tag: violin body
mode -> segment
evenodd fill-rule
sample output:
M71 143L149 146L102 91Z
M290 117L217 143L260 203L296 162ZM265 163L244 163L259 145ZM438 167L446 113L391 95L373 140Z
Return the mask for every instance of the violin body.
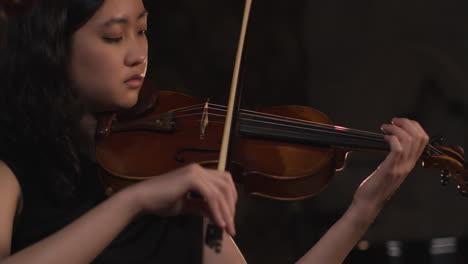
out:
M196 98L173 92L160 92L154 98L154 106L147 109L145 113L133 113L133 115L140 115L136 122L127 116L122 120L116 115L105 121L101 120L98 130L100 138L96 148L96 157L102 168L102 182L109 193L119 190L132 182L163 174L194 162L206 167L216 168L224 124L224 112L220 110L202 107L208 100ZM240 133L233 144L230 170L235 182L243 186L248 193L275 199L288 200L302 199L316 195L325 188L335 170L343 166L346 152L338 149L291 142L287 140L273 140ZM283 106L258 109L263 113L328 124L332 123L324 114L316 110L301 106ZM188 106L201 106L197 109L184 111Z

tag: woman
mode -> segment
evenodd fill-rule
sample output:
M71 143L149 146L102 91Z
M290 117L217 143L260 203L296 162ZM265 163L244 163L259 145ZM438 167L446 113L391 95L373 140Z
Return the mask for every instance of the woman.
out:
M234 218L237 193L230 175L193 165L135 184L108 198L103 194L96 179L93 161L95 118L96 113L125 109L135 105L146 72L148 43L145 36L147 15L141 0L50 0L39 2L27 16L11 18L8 24L8 42L1 55L0 126L0 225L0 263L171 263L199 262L201 250L201 220L196 217L180 215L187 214L208 216L225 231L222 254L217 254L203 247L203 263L245 263L230 237L235 235ZM411 171L427 143L428 137L418 123L405 119L394 119L392 124L382 125L391 151L379 168L361 184L351 205L343 216L299 262L304 263L340 263L367 229L386 201ZM186 199L187 192L198 192L206 201Z

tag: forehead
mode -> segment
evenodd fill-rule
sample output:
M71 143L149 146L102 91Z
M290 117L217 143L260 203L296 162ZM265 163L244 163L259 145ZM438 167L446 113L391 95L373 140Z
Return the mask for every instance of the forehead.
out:
M121 20L134 21L138 19L145 10L142 0L105 0L103 4L88 22L95 25L104 25L112 20Z

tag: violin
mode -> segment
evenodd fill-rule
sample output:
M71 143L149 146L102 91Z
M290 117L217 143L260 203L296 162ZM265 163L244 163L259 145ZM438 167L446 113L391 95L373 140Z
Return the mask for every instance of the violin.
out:
M334 125L326 115L315 109L303 106L278 106L257 109L257 111L240 110L238 133L231 150L231 173L235 182L244 188L247 193L280 200L298 200L316 196L324 189L336 170L344 169L347 154L352 151L379 152L389 152L389 145L384 140L384 134L352 129ZM170 91L156 91L152 89L145 88L136 107L127 112L115 113L99 119L97 132L96 157L102 169L101 180L108 194L115 192L134 182L165 173L194 162L206 167L217 167L226 111L225 106L210 103L207 99L193 97ZM447 147L434 143L427 146L421 158L423 167L441 170L443 185L452 177L459 183L458 188L462 194L467 194L468 169L466 171L463 149L457 146ZM145 87L151 86L151 82L146 82Z

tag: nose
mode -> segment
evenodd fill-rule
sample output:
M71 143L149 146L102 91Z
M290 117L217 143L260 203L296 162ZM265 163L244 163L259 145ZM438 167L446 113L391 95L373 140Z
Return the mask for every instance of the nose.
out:
M125 65L131 67L139 66L139 65L143 64L147 64L148 48L148 44L146 38L140 36L135 38L131 41L129 43L127 54L125 58Z

